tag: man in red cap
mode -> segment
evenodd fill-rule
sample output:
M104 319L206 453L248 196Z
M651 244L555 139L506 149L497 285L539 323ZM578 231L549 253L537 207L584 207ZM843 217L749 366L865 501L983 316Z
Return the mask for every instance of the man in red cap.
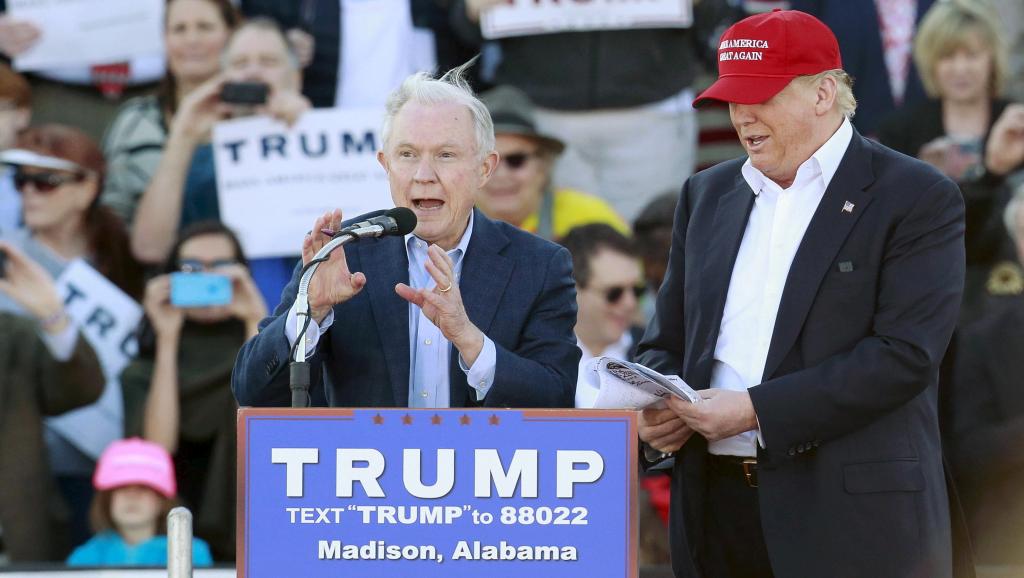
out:
M701 172L684 183L676 213L670 262L657 302L657 313L640 346L639 361L665 373L677 373L704 396L698 405L672 399L667 410L645 410L639 431L649 460L675 452L671 530L674 572L684 577L949 577L952 571L950 521L940 448L936 403L937 371L956 321L964 277L964 205L956 185L924 163L896 153L858 135L849 122L856 106L834 34L818 20L798 11L777 11L744 19L725 32L719 46L719 79L697 99L729 102L731 120L748 155Z

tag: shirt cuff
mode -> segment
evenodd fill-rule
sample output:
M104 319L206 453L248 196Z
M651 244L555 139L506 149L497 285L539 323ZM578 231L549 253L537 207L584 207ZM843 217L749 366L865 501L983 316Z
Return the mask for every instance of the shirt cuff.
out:
M755 413L755 419L757 422L757 428L755 431L757 441L761 449L767 449L766 445L762 436L759 420Z
M330 328L334 320L334 312L332 308L319 325L314 318L310 318L308 327L305 336L305 354L307 358L314 352L321 336ZM298 313L295 303L293 307L289 310L285 326L285 335L291 347L295 343L298 329L296 328Z
M461 354L459 356L459 366L467 375L468 384L477 392L477 401L483 400L493 384L496 364L496 346L490 338L484 335L484 342L480 353L472 366L468 368Z
M58 334L52 334L41 331L39 333L40 337L52 356L59 362L65 362L71 359L77 343L78 335L78 330L74 323L68 321L66 328Z
M644 454L644 458L651 464L655 464L671 456L670 453L663 452L655 448L644 442L642 446Z

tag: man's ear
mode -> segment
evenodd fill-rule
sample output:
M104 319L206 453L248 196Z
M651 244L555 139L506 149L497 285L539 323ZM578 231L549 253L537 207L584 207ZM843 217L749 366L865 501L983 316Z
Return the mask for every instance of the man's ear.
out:
M478 188L483 188L492 176L499 162L499 155L497 151L491 150L484 158L481 162L480 169L480 183Z
M389 173L389 167L388 162L383 150L377 150L377 159L379 163L385 171Z
M838 86L837 81L832 75L826 75L819 83L816 89L815 113L820 116L831 111L836 101L838 94Z

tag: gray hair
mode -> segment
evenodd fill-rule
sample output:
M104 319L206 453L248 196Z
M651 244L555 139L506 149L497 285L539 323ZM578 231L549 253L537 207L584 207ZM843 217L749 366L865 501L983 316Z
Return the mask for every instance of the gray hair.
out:
M856 110L857 103L853 93L853 79L844 71L840 69L833 69L812 75L800 76L809 86L816 86L823 78L830 77L835 80L837 86L836 103L840 112L845 116L850 119L854 117Z
M233 30L229 39L221 55L221 68L226 69L228 64L227 57L228 51L233 41L239 34L245 30L250 29L272 33L277 35L281 40L286 49L286 53L287 61L290 67L295 70L301 70L300 61L294 45L291 41L282 27L274 20L268 17L258 16L243 21L238 27Z
M1003 214L1005 226L1011 238L1016 242L1022 241L1019 237L1020 233L1018 224L1020 212L1024 209L1024 183L1020 183L1015 190L1014 195L1008 203Z
M477 148L477 155L482 158L495 148L494 126L489 112L485 104L477 98L465 77L466 70L475 63L476 57L453 69L436 79L428 73L420 72L407 77L397 89L390 94L387 100L382 130L383 145L386 150L390 137L393 120L405 104L411 101L421 104L435 105L442 104L456 104L465 106L470 110L474 126Z

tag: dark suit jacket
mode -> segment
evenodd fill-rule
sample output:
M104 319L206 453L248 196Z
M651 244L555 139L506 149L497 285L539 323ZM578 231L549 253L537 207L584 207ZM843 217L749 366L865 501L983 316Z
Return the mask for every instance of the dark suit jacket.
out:
M857 100L857 113L853 121L858 130L868 135L874 134L880 121L896 108L885 62L876 2L872 0L791 0L789 7L812 14L827 24L836 36L840 47L843 67L854 79L854 94ZM924 100L925 93L912 57L908 63L909 71L903 103L909 105ZM916 19L918 23L935 0L917 0Z
M963 201L955 185L932 168L855 134L804 236L788 274L761 384L749 389L766 447L759 450L760 514L775 577L944 577L950 575L950 521L940 448L936 403L938 368L955 324L964 278ZM741 158L698 173L685 183L676 214L669 268L657 301L657 312L640 347L639 361L664 373L677 373L696 389L708 387L730 276L755 196L740 174ZM695 435L675 456L671 525L673 565L678 576L702 576L706 439ZM852 212L842 210L846 202L854 203Z
M571 272L571 257L566 249L504 223L493 221L476 210L474 227L462 268L460 288L469 319L496 344L496 367L493 385L481 405L496 407L573 407L580 352L573 333L576 311L575 290ZM395 293L396 282L408 283L408 263L404 240L399 236L364 240L344 247L350 271L363 271L368 279L364 290L350 300L334 307L335 319L310 360L314 369L312 389L323 387L323 395L331 406L408 406L410 364L408 303ZM231 383L240 405L287 406L291 402L288 381L289 346L283 327L297 292L298 274L286 288L274 316L262 321L260 333L241 348ZM453 346L450 359L451 407L477 405L475 390L471 391Z
M961 488L979 563L1024 566L1024 551L1020 548L1024 521L1024 386L1024 295L994 298L1003 302L994 304L989 314L959 333L955 368L951 391L952 412L952 456L957 482Z
M43 419L92 403L101 395L106 381L94 351L80 334L71 358L63 362L56 361L36 334L35 323L25 318L0 312L0 522L7 554L13 562L58 561L69 553L67 530L71 513L58 493L50 467L43 435Z

